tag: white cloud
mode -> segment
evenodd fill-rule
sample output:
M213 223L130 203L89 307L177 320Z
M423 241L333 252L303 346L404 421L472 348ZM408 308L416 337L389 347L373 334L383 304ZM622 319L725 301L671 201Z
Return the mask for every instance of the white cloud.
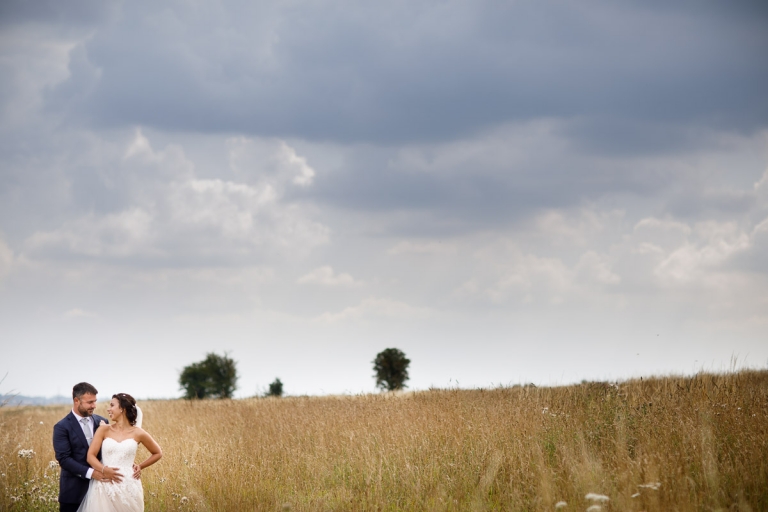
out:
M763 236L768 233L768 218L767 218L763 220L763 221L756 225L753 231L752 235L755 236Z
M514 251L504 255L503 263L496 262L499 266L494 281L483 290L483 296L495 303L501 303L509 301L529 303L540 302L551 304L560 304L573 287L574 273L564 262L557 258Z
M264 217L271 217L270 209L276 205L278 197L274 189L268 185L253 187L245 184L216 179L212 180L191 180L186 182L170 184L167 198L169 222L183 229L210 231L219 234L224 238L245 240L250 238L254 241L266 233L254 229Z
M621 277L611 270L610 265L606 257L600 255L593 251L589 251L583 254L575 268L576 272L587 277L590 280L601 284L612 285L618 285L621 281Z
M70 320L86 318L95 318L99 317L94 313L78 308L74 308L65 312L62 316L65 319Z
M685 236L691 233L691 228L686 224L682 222L669 219L660 219L653 217L648 217L639 221L634 227L634 232L651 231L677 232Z
M455 253L457 249L454 243L441 241L420 241L404 240L399 242L388 250L388 253L392 255L415 254L431 255L448 254Z
M297 284L310 284L334 287L350 287L362 284L355 280L352 276L346 273L336 274L331 266L322 266L297 279Z
M66 223L57 230L33 233L25 242L25 250L33 254L39 253L60 252L89 256L125 257L135 255L157 255L157 251L152 248L154 218L152 214L139 208L135 208L122 212L100 216L92 213Z
M768 169L766 169L761 178L753 185L753 189L760 195L766 199L768 199Z
M311 185L316 174L315 170L308 165L306 159L297 155L295 150L283 141L281 141L279 155L286 165L294 171L295 175L292 180L294 184L305 187Z
M14 256L13 252L2 237L0 237L0 283L8 275L10 274L12 266L14 262Z
M478 279L473 278L466 281L452 291L451 294L452 298L461 299L477 297L480 293L482 289L482 286Z
M175 144L168 144L163 150L155 150L148 139L143 133L141 128L137 128L133 139L124 153L121 172L141 179L140 186L148 181L188 180L194 179L195 167L194 163L188 159L182 147Z
M615 265L611 252L605 253L594 250L578 253L570 246L557 243L551 244L533 226L540 226L540 218L536 218L527 226L517 226L515 231L500 239L466 240L462 244L473 247L474 253L471 262L471 274L449 293L451 297L458 300L486 301L499 305L520 303L546 305L569 303L573 304L588 297L592 298L599 297L605 286L617 287L623 281ZM592 236L568 229L569 234L577 239L583 240ZM566 219L565 214L550 212L548 218ZM592 226L585 229L590 232Z
M638 246L638 251L648 253L667 253L687 244L692 233L692 228L683 222L670 219L661 219L653 217L648 217L642 219L636 223L632 231L631 236L634 244Z
M315 320L330 323L336 323L348 321L380 318L387 319L401 319L424 318L434 313L428 308L416 307L403 302L385 298L370 297L364 300L358 305L348 307L338 312L334 313L327 312L317 317Z
M119 267L113 270L105 269L100 269L96 272L85 274L91 279L95 279L97 274L109 277L108 281L126 281L128 278L133 285L148 289L160 290L175 289L191 289L211 291L217 289L237 290L242 289L258 289L264 284L274 282L276 278L275 270L267 266L249 265L215 266L211 265L203 267L169 266L125 270Z
M195 165L186 155L182 146L170 145L159 151L153 149L148 138L138 129L124 154L120 173L113 173L105 178L114 181L108 185L125 194L124 201L132 205L122 211L107 213L90 212L65 221L56 229L35 232L27 238L24 247L31 255L58 253L125 258L135 256L162 258L167 261L214 256L226 258L245 257L249 254L301 254L314 247L327 242L329 231L325 226L313 220L300 206L282 202L283 174L267 175L251 183L218 178L203 179L196 176ZM290 165L304 165L288 146L270 145L272 152L264 158L291 160ZM311 181L310 172L302 167L304 183Z
M4 27L0 32L0 73L3 77L4 92L13 94L4 94L0 99L13 99L2 103L1 125L12 127L26 126L30 121L39 119L44 93L50 89L70 77L70 55L77 42L71 39L58 37L46 31L44 27L33 24L26 24L22 26Z
M229 151L229 164L234 173L248 182L268 182L280 192L289 184L305 188L311 186L317 173L308 163L306 158L297 154L296 150L285 141L271 138L262 139L245 137L229 137L227 144Z
M541 297L550 303L555 304L563 302L565 296L572 287L573 273L560 259L548 257L540 257L529 253L523 257L514 265L509 270L495 286L488 291L490 297L496 301L504 300L511 294L523 294L524 301L529 302Z
M549 210L537 216L534 221L535 231L537 235L545 238L554 245L573 245L584 246L589 244L594 238L602 233L610 223L621 220L625 212L619 210L611 211L601 211L593 207L579 209L575 212Z
M161 158L155 153L150 144L148 139L144 136L140 128L137 128L135 137L127 149L124 158L127 159L134 157L142 157L151 161L156 161Z
M692 233L693 241L687 242L672 251L654 268L654 273L661 284L666 285L670 284L696 282L705 284L710 278L720 280L718 273L721 265L731 257L748 249L751 244L749 235L743 231L738 225L732 222L705 221L695 225Z

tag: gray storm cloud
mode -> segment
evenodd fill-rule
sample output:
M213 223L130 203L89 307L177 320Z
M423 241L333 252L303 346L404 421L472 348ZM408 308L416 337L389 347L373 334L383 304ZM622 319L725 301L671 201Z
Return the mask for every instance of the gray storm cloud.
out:
M575 4L524 2L503 4L487 2L398 2L386 4L229 2L189 8L148 3L126 4L72 49L71 76L47 94L47 108L65 111L71 118L104 126L141 125L175 131L234 132L309 139L384 143L455 139L512 121L554 117L573 121L570 135L609 149L674 146L677 140L685 141L693 124L750 132L763 126L768 118L768 75L762 57L768 49L765 7L744 2L731 3L730 9L717 9L707 2L694 6L673 2L663 7L643 2L618 5L602 2Z

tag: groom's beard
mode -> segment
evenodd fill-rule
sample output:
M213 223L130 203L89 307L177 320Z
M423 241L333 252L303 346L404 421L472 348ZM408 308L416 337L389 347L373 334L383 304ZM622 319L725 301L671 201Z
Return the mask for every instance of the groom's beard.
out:
M79 415L82 417L89 417L93 415L94 410L92 409L83 408L82 406L78 406L77 410Z

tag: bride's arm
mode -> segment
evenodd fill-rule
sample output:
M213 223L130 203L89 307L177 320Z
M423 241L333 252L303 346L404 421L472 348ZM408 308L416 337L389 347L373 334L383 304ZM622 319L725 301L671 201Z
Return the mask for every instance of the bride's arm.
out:
M96 429L90 446L87 453L87 462L94 470L94 472L102 472L101 468L103 465L98 459L97 455L103 442L104 436L103 429Z
M94 470L94 475L91 477L100 479L104 478L118 482L120 482L122 478L122 474L117 471L117 468L108 467L100 462L98 458L98 454L101 448L105 435L105 429L96 429L92 442L88 450L87 457L87 462Z
M138 441L145 446L146 449L150 452L150 456L146 460L139 464L139 468L142 470L153 464L162 458L162 452L159 445L147 432L142 429L139 429Z

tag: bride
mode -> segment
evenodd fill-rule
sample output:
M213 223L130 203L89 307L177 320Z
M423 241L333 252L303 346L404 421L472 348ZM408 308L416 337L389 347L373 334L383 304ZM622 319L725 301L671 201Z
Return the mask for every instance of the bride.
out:
M137 406L134 398L124 392L113 395L107 412L113 423L96 429L87 457L88 465L104 473L105 481L92 479L87 493L77 512L144 512L144 502L142 484L138 478L128 477L120 480L119 474L128 475L134 474L133 467L138 445L143 444L150 453L149 457L139 465L139 471L157 462L162 456L161 448L151 436L141 428L141 411ZM101 450L103 463L96 457Z

